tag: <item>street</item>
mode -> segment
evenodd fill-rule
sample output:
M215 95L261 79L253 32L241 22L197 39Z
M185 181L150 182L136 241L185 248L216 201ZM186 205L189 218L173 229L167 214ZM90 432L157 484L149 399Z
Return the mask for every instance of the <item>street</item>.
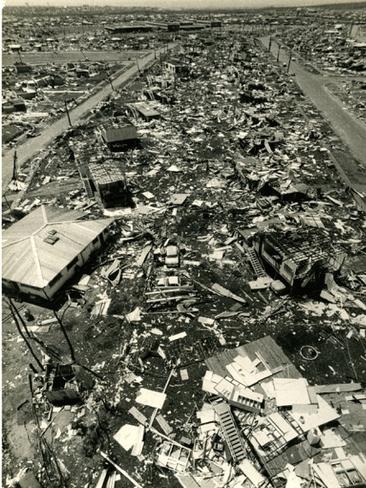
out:
M36 137L26 140L23 144L16 146L17 156L17 167L20 168L29 159L35 156L39 151L45 147L56 137L63 133L69 126L67 116L65 115L52 124ZM86 114L99 103L113 92L112 88L107 81L103 88L78 106L69 111L72 123L75 124ZM137 74L139 69L143 69L153 61L155 54L153 52L139 60L139 68L135 65L126 71L124 69L113 81L113 85L116 89ZM2 188L4 192L12 177L14 149L3 152L2 163ZM167 48L164 48L156 51L156 55L162 52ZM171 48L175 45L172 44L167 47Z
M124 62L127 60L134 60L143 57L146 53L146 51L118 50L104 51L59 51L23 52L21 55L21 61L28 64L35 65L40 65L53 63L56 64L63 64L69 62L95 62L99 61L108 62ZM2 56L2 60L3 66L11 66L20 61L20 59L18 55L11 53L4 53Z
M292 61L291 64L290 72L295 74L297 82L305 95L309 97L330 123L336 133L349 148L353 156L366 167L366 126L360 121L351 116L337 99L326 90L324 85L328 79L322 75L316 75L303 68L298 62ZM282 63L287 63L289 58L288 52L281 48L279 59ZM277 58L278 44L272 40L271 51ZM269 37L262 38L263 45L268 49Z

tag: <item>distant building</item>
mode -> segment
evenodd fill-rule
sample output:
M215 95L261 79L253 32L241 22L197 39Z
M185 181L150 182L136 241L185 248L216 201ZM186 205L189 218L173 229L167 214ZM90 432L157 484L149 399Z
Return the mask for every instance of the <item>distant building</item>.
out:
M126 122L120 125L113 125L103 126L100 131L101 137L103 141L112 152L125 150L136 145L138 140L137 131L136 127L132 123Z
M210 26L206 24L198 24L190 23L192 24L182 25L180 28L181 31L193 31L206 29L206 28Z
M2 283L4 292L13 295L20 295L33 299L39 299L51 300L64 285L88 260L93 253L102 247L109 234L109 228L113 221L112 219L80 220L84 215L83 213L55 207L50 207L42 205L22 219L3 232L2 241Z
M202 25L205 27L220 27L222 26L222 22L219 20L208 20L206 21L199 21L196 23Z
M180 30L180 23L178 22L150 22L149 24L155 28L160 28L158 29L164 30L170 32L176 32Z
M132 24L124 24L126 25L110 26L106 27L106 30L112 33L120 33L139 32L149 32L155 29L152 25Z

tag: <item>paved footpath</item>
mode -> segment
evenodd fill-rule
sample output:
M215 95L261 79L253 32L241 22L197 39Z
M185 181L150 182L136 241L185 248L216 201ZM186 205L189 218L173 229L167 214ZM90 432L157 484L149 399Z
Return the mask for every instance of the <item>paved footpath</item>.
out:
M29 159L36 156L41 150L50 144L52 140L63 133L69 126L67 116L64 115L42 131L37 137L27 139L23 144L16 146L17 156L17 165L18 169ZM100 90L76 107L69 111L72 124L76 123L99 103L113 92L112 88L108 82ZM156 53L152 52L139 60L139 66L135 65L115 77L112 82L115 89L126 82L137 74L139 69L141 70L150 64L154 62ZM2 158L2 192L4 192L12 177L14 149L4 151ZM166 50L165 46L162 50L156 50L157 55ZM171 48L175 45L172 44L167 47Z

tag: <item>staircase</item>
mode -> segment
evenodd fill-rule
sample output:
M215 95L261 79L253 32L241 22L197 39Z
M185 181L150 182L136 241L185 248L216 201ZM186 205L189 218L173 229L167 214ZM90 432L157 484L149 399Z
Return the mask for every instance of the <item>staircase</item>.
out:
M247 252L247 256L250 262L257 277L266 277L267 275L264 270L263 266L262 266L254 249L250 247L249 246L246 250Z
M224 402L220 402L216 401L213 406L215 411L218 416L222 434L229 449L231 455L235 463L240 463L246 456L246 451L241 437L235 422L229 405Z

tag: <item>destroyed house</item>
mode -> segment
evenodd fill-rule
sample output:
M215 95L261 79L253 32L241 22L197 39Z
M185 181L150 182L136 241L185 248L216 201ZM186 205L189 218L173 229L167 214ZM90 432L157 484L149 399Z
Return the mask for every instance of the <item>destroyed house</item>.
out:
M2 108L3 112L6 113L21 112L25 112L27 111L27 107L25 102L21 99L17 99L10 102L3 103Z
M15 66L16 71L18 74L27 73L31 73L33 70L32 66L28 64L19 62L16 62L14 66Z
M131 196L127 186L124 173L122 171L114 162L107 162L101 163L92 163L84 166L84 170L82 175L82 179L87 193L90 198L95 197L103 207L107 208L131 206Z
M147 102L135 102L127 105L127 110L130 115L136 118L141 116L145 121L149 121L160 117L160 113L156 110L152 104Z
M165 62L165 70L171 75L175 77L176 76L180 78L183 78L188 77L189 73L189 65L179 60L172 60Z
M323 234L322 230L318 229L309 232L309 231L300 230L287 232L278 232L258 233L254 238L254 247L258 255L272 270L276 275L292 287L304 288L310 283L322 285L327 272L335 272L339 271L347 255L337 246L332 243L327 235Z
M316 463L314 466L314 472L326 488L340 488L349 487L366 488L366 474L364 456L358 455L353 455L343 459L336 459L332 460L328 463L324 462Z
M138 137L136 127L132 124L127 122L122 125L115 125L103 126L100 131L101 137L103 141L112 152L117 151L121 151L127 149L136 145Z
M82 212L42 205L3 232L2 243L2 282L5 293L16 296L20 295L32 300L36 299L51 300L55 295L75 274L88 260L92 254L102 247L109 234L109 228L113 221L112 219L85 220L79 220L85 216Z

